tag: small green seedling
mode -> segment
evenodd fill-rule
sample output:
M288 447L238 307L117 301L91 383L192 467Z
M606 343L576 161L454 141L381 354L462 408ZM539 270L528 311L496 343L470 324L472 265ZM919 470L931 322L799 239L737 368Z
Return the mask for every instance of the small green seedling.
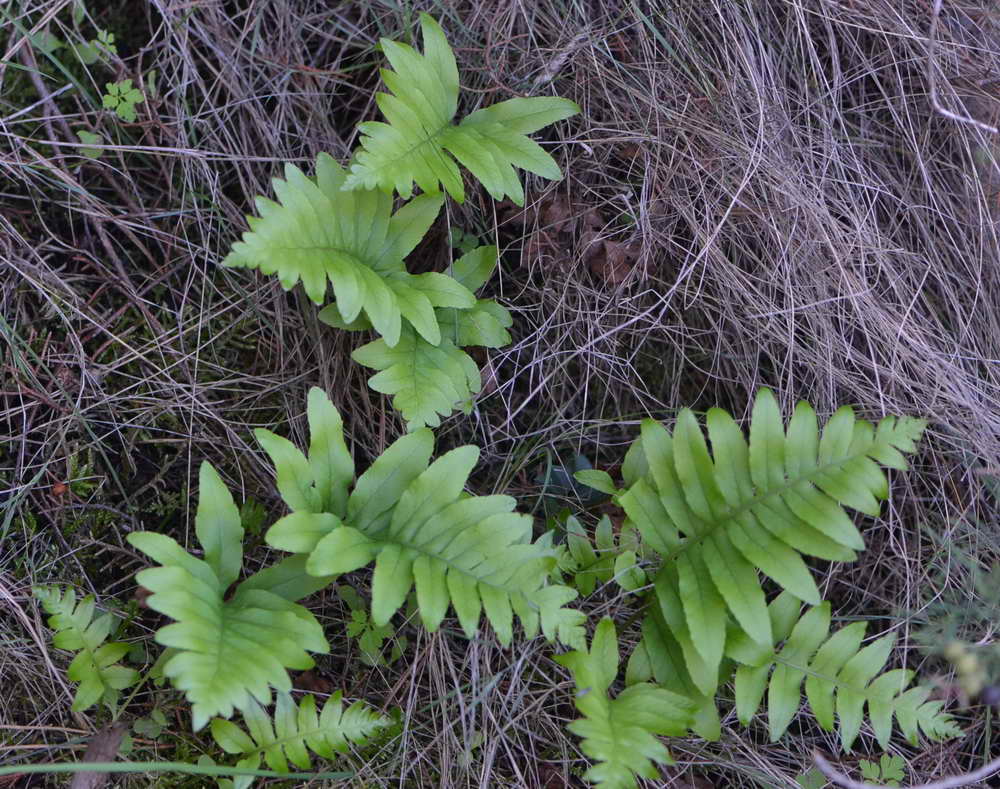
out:
M384 642L395 635L395 629L390 623L378 627L370 620L367 604L352 587L344 585L336 585L336 592L349 608L351 612L351 618L345 628L348 636L357 640L361 653L361 659L364 664L370 666L383 666L390 665L399 659L406 648L408 642L405 637L400 637L394 641L388 660L383 655Z
M76 133L81 142L85 144L77 149L81 155L90 158L95 159L99 158L102 152L102 148L91 147L102 143L102 136L85 130L78 130Z
M450 243L452 247L464 254L471 252L479 246L479 238L473 233L465 231L458 227L450 228Z
M859 763L862 775L865 781L891 787L899 787L901 781L905 780L905 763L901 756L883 754L877 763L872 761L862 759Z
M133 87L131 78L114 83L106 83L107 92L103 97L103 106L107 109L114 110L120 119L131 124L137 120L136 105L144 101L144 96L141 91Z

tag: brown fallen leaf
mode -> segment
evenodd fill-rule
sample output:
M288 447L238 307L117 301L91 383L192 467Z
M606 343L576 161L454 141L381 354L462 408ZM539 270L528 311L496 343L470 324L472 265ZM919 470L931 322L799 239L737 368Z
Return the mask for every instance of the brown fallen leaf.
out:
M600 251L589 256L588 265L592 273L612 285L618 285L625 281L632 271L639 256L639 250L637 242L620 242L609 240L604 240Z
M331 694L334 690L334 684L315 669L304 671L296 677L294 684L295 688L303 691L324 694Z
M566 196L562 194L554 194L544 200L540 214L546 230L551 233L574 233L578 224L578 220Z
M118 722L100 731L91 738L82 761L86 763L114 761L123 738L129 727L124 723ZM82 772L74 774L70 784L70 789L98 789L106 784L108 778L108 773L100 772Z

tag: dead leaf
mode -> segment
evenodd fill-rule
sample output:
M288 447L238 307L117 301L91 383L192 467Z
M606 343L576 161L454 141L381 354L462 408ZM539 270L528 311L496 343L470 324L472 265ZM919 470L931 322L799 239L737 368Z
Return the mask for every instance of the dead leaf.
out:
M140 609L144 609L148 608L147 602L147 598L152 595L152 591L142 586L138 586L134 594L134 599L137 605Z
M123 738L129 727L123 723L118 722L102 730L91 738L82 761L86 763L105 762L110 762L114 761ZM98 789L106 784L108 777L108 773L100 772L82 772L74 774L70 784L70 789Z
M315 670L307 670L298 675L294 683L296 689L308 692L324 694L331 694L334 690L334 683Z
M554 261L560 248L557 239L544 230L540 230L529 235L525 242L522 253L521 260L522 265L529 265L535 261L544 260Z
M577 222L567 197L562 194L555 194L545 200L541 213L541 217L546 229L550 232L565 233L572 233L576 231Z
M563 774L559 767L553 764L544 763L539 766L539 777L541 780L541 789L568 789L571 785Z
M625 281L632 271L639 256L638 244L634 242L619 242L605 239L602 243L602 248L585 258L592 273L611 285L618 285ZM591 248L597 247L595 242Z

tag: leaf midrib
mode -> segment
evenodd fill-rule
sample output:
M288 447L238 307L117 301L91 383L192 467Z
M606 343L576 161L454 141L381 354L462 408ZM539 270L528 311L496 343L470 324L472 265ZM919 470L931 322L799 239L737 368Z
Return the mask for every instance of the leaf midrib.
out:
M811 482L818 492L832 500L843 510L844 505L832 498L814 483L813 479L831 470L841 469L844 465L858 459L867 458L876 446L873 442L867 451L860 452L841 459L837 462L817 466L808 473L793 480L789 480L778 486L768 488L762 493L755 485L755 495L744 504L734 509L730 509L716 520L705 521L696 514L690 506L682 486L678 486L687 507L699 522L709 525L703 534L695 535L686 535L679 546L663 557L664 563L672 560L693 546L699 544L719 530L725 531L729 524L734 523L737 517L754 511L755 507L772 498L781 498L782 493L789 490L804 481ZM649 475L659 496L661 490L650 472ZM769 534L784 544L789 544L768 530ZM801 522L801 518L796 515L796 519ZM715 458L712 459L714 470Z

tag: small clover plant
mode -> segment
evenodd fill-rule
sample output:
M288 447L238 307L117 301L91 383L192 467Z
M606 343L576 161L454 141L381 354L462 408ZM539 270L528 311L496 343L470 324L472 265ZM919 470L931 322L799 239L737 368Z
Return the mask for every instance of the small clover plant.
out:
M144 101L144 95L140 90L133 87L132 79L125 79L115 83L106 83L106 92L103 97L103 105L105 109L113 110L120 119L131 124L137 120L136 105Z

